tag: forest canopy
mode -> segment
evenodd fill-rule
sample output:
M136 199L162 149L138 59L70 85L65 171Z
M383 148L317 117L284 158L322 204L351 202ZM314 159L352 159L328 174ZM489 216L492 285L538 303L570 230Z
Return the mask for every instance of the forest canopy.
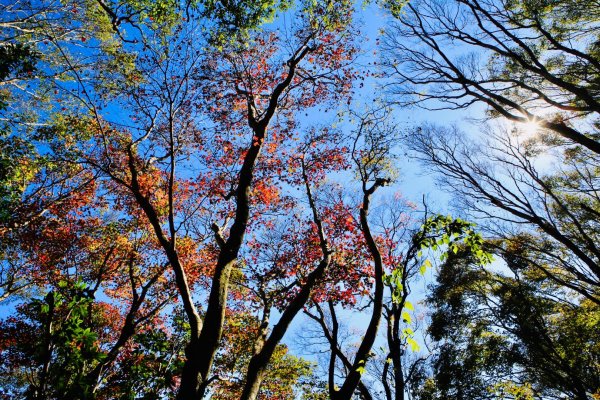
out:
M384 0L359 3L348 0L250 0L17 0L0 5L0 399L181 399L357 399L414 400L473 399L600 399L600 193L595 185L600 183L600 4L594 0Z

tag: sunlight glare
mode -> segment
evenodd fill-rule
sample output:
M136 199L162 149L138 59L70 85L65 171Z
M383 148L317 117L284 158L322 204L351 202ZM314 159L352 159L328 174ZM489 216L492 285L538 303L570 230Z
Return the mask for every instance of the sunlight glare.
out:
M521 124L520 123L519 129L526 138L530 138L536 135L540 126L537 120L533 119Z

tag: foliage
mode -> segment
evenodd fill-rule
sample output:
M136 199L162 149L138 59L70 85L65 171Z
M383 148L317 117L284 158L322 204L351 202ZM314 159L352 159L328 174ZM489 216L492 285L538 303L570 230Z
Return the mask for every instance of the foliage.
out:
M11 216L11 212L18 204L26 187L33 177L37 169L35 164L29 157L33 149L30 144L17 138L10 137L3 132L0 138L0 221L7 222Z
M203 10L203 15L213 18L217 21L217 28L216 32L213 36L213 40L218 43L222 43L236 38L240 40L247 39L248 31L262 25L273 21L276 12L286 10L293 3L289 0L257 0L242 2L233 2L217 0L205 0L199 2Z
M91 394L91 388L85 378L85 373L95 366L97 362L102 361L105 355L98 346L98 334L90 328L93 317L93 298L89 297L86 285L79 283L71 285L61 280L60 291L49 292L43 299L35 299L19 308L17 315L2 321L2 349L1 356L3 360L2 378L4 387L2 395L35 399L40 398L88 398Z
M368 10L385 7L393 22L383 43L382 68L358 29L360 8L348 0L260 0L243 2L212 0L65 0L48 2L23 0L0 6L0 303L9 314L0 327L1 387L3 397L95 399L292 399L404 398L408 394L428 398L532 398L565 396L583 399L598 395L598 315L600 275L598 176L598 22L593 2L522 0L500 2L474 1L364 2ZM444 174L441 186L460 196L461 214L479 224L438 214L415 221L416 206L397 195L386 199L404 166L399 146L403 136L426 164ZM475 103L487 105L487 120L504 118L517 125L487 129L485 143L471 143L457 128L427 124L405 131L394 118L398 105L460 109ZM423 315L415 287L437 256L443 262L429 296L430 319ZM312 333L320 368L299 355L289 336L295 325ZM372 82L384 84L383 96L360 112L356 98L368 101ZM361 326L347 333L342 316L359 314ZM537 123L540 135L524 138L520 123ZM419 330L429 322L427 339Z
M21 43L3 43L0 47L0 81L3 85L12 79L16 79L33 74L36 70L36 64L40 55L29 46ZM6 92L0 90L0 109L4 109L9 105L6 102Z
M487 271L473 264L474 257L460 252L451 257L442 267L428 302L434 307L428 332L440 346L439 352L432 362L433 380L423 386L422 398L496 398L504 396L526 398L561 395L576 398L587 398L598 390L597 371L597 354L598 332L593 322L598 316L598 306L587 300L567 304L564 300L555 298L559 290L552 281L535 273L531 266L524 268L507 263L513 276Z
M244 382L239 373L246 368L252 355L259 328L259 321L251 315L239 311L229 319L225 334L225 342L216 360L216 366L220 379L214 385L212 391L214 396L225 399L238 399L243 389ZM309 361L289 353L288 347L280 343L275 351L264 376L257 399L285 399L294 398L298 390L297 386L312 376L313 366Z
M475 224L463 220L459 218L453 218L450 216L437 215L427 219L422 228L422 234L417 237L422 249L430 249L434 251L438 250L442 246L447 246L446 251L440 255L440 261L446 260L451 253L457 254L461 241L466 252L470 252L479 264L484 265L491 263L493 260L491 253L485 251L483 245L484 243L481 234L474 230Z
M594 245L598 229L596 188L599 145L597 128L598 110L598 16L588 2L520 1L497 2L464 0L444 2L426 1L406 4L402 13L393 12L396 23L387 31L385 65L393 82L388 86L395 102L430 109L462 109L478 103L485 107L488 122L476 122L480 137L468 136L466 127L421 124L407 141L426 166L438 172L441 186L452 192L461 210L480 222L481 229L496 240L480 243L506 263L482 269L476 255L459 246L447 255L429 299L433 311L428 331L437 343L429 375L423 374L419 391L422 398L533 398L562 397L588 399L597 393L597 381L588 372L596 367L596 333L581 326L572 332L562 321L573 321L598 307L598 253ZM575 344L578 333L586 337L578 346L592 356L587 359L569 352L565 338Z
M133 337L127 351L116 361L118 365L116 371L96 394L96 398L137 399L154 399L169 398L175 396L177 385L177 379L183 365L185 340L187 339L184 323L180 311L174 310L171 321L157 326L148 327L142 330Z

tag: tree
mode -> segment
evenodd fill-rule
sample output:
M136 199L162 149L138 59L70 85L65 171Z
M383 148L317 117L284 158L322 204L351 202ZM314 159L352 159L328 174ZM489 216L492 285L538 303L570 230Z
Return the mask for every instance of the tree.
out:
M25 397L33 399L58 398L67 396L88 397L89 386L85 385L83 377L93 367L92 363L101 361L104 355L97 346L98 336L84 325L84 321L91 319L90 310L92 300L86 296L84 284L73 287L70 299L57 292L49 292L43 300L36 300L19 309L20 318L14 318L3 323L2 342L2 358L6 361L2 376L14 377L18 376L26 382L28 373L33 373L32 382L24 393ZM17 396L21 388L18 382L11 382L10 378L4 382L8 383L3 391L4 396ZM13 368L21 369L18 374L10 373ZM61 285L65 290L67 284L63 281ZM9 388L14 385L14 392Z
M389 32L387 46L389 51L386 63L393 75L399 79L392 84L392 91L403 96L402 104L416 104L435 109L460 109L475 103L481 103L488 107L489 116L501 116L515 122L526 123L532 122L556 135L566 145L578 144L596 155L600 152L597 137L597 128L593 124L597 120L600 110L598 102L598 77L600 73L597 16L593 2L579 1L546 1L530 0L497 2L473 0L460 0L449 2L438 2L434 0L408 4L404 12L396 14L397 22ZM578 123L589 117L592 124Z
M88 318L77 318L77 328L97 337L100 344L97 350L99 357L88 359L84 353L81 362L87 365L85 369L73 366L79 375L77 385L81 390L76 396L91 397L96 390L118 370L118 361L136 332L146 329L161 319L158 315L173 298L175 294L164 278L164 265L154 263L153 254L156 250L153 245L143 238L148 233L131 224L113 222L103 227L101 219L82 217L83 212L79 210L79 215L70 209L58 214L62 225L58 223L53 215L39 227L32 227L22 234L19 248L7 248L8 255L21 251L20 260L24 263L18 271L30 287L30 296L43 289L53 289L70 301L76 302L84 294ZM25 346L29 348L37 346L53 348L69 343L65 326L58 322L48 321L40 317L29 317L47 325L53 336L51 344L39 342L47 336L41 335L28 336ZM52 389L62 391L67 383L59 380L69 375L60 374L44 394L38 396L53 398ZM11 344L11 336L16 337L21 333L14 333L5 335L6 343ZM90 283L88 287L77 286L80 279ZM19 330L27 336L35 330L23 328ZM91 318L92 313L100 319L101 323ZM21 318L9 323L22 323ZM49 299L56 303L51 291ZM9 371L14 371L15 364L11 364ZM74 312L62 310L69 316ZM104 248L105 241L113 242ZM95 296L101 291L101 300ZM70 285L75 285L75 289L70 289ZM55 368L68 368L64 365ZM63 385L61 390L56 385Z
M172 71L169 61L165 62L165 71L158 65L164 56L160 46L148 59L148 68L159 68L158 74L177 73L180 79L173 85L170 80L173 75L159 77L168 96L162 99L168 107L164 126L158 125L158 136L151 135L149 140L161 140L160 131L165 128L167 163L160 165L166 167L164 178L167 189L164 198L153 198L143 184L149 172L160 173L154 166L140 164L138 148L144 145L128 139L120 145L125 154L104 154L103 158L122 157L129 171L125 176L113 168L103 170L114 182L128 191L148 219L175 272L176 281L191 328L190 342L186 351L187 357L183 367L179 398L192 398L203 395L209 385L215 378L210 373L215 355L219 347L226 309L230 276L235 265L251 218L250 209L253 198L251 191L260 151L266 140L267 129L278 107L284 112L280 118L291 118L295 108L314 104L314 98L303 98L303 91L314 84L324 94L328 92L328 87L312 77L308 70L300 69L299 65L309 54L313 56L309 61L318 68L334 68L322 77L334 84L341 78L338 73L338 59L322 58L321 53L326 48L319 44L322 34L333 47L342 44L335 42L336 31L343 27L335 19L325 23L317 19L305 21L303 30L298 31L295 45L280 77L280 65L275 34L271 34L268 41L260 36L256 40L256 48L246 48L243 42L226 44L224 49L217 48L210 56L226 54L224 69L216 68L211 58L201 59L192 52L190 57L177 60L190 62L182 70L179 63ZM204 177L208 187L215 185L216 191L209 193L208 200L214 204L223 204L223 209L213 206L211 212L220 211L221 215L215 215L225 226L231 218L231 225L222 227L216 222L211 224L216 244L214 257L216 264L210 283L211 287L202 320L193 302L186 272L180 260L175 242L177 233L175 212L182 204L184 197L175 195L175 167L179 152L180 140L195 140L188 130L177 130L178 116L189 105L188 88L192 77L202 84L202 92L195 92L200 98L217 98L216 102L201 103L200 110L209 113L215 127L232 134L216 136L216 144L222 146L223 154L207 152L204 160L210 172ZM303 303L299 300L293 304L288 314L284 313L280 324L251 363L248 380L248 392L242 396L255 397L260 384L261 374L291 320ZM163 232L161 215L157 201L166 200L168 233ZM181 40L190 43L190 31L181 31ZM143 95L139 97L141 102L147 99L146 88L142 87ZM265 52L278 60L274 64L265 56ZM147 134L153 134L154 124L147 126ZM310 285L299 295L306 299ZM189 143L201 147L210 143ZM92 161L101 168L103 161ZM242 142L245 136L250 137L249 143ZM285 136L285 125L279 128ZM220 232L226 228L229 233L225 235ZM173 51L182 52L181 45ZM208 76L196 75L201 71ZM216 80L225 86L215 85Z
M593 321L597 318L598 306L589 300L568 304L556 295L562 289L532 266L506 260L509 268L505 273L491 272L474 265L471 257L460 251L451 257L441 268L435 285L428 301L433 307L432 319L428 331L441 348L430 364L433 374L422 387L421 398L548 398L566 396L570 398L589 399L598 393L597 367L597 330Z
M434 314L431 334L440 342L440 354L411 359L408 348L417 348L409 297L418 273L432 265L419 252L440 250L450 272L491 261L471 223L439 215L425 219L420 229L406 213L410 206L397 199L378 206L396 175L398 127L391 118L391 108L377 103L363 114L353 108L354 82L372 73L358 70L362 47L353 18L356 8L351 1L189 1L76 1L24 2L2 7L1 82L0 188L1 300L17 308L1 325L0 356L10 359L1 373L5 395L20 398L178 398L325 398L433 396L508 393L512 396L563 394L583 398L596 395L595 363L595 328L584 321L599 303L598 284L596 130L596 25L577 31L590 17L575 3L547 4L538 13L529 1L494 5L459 0L455 6L477 21L463 33L455 33L463 18L447 18L454 3L409 4L407 14L398 14L399 5L384 1L403 29L431 50L388 39L388 48L401 43L403 65L396 65L390 54L388 66L406 82L426 84L443 80L443 92L430 91L415 102L426 107L434 94L460 108L474 99L490 105L490 118L502 115L516 122L538 121L544 134L539 140L519 141L497 134L485 150L475 150L444 129L428 124L411 135L413 146L431 166L444 172L473 215L501 216L482 226L495 237L486 244L505 260L515 279L487 270L474 288L457 280L437 289L430 305L444 310ZM292 323L304 315L317 323L327 356L327 382L284 341ZM444 34L497 53L483 79L459 69L436 40ZM353 348L344 345L341 319L345 312L362 312L366 320ZM470 300L462 311L442 309L455 288ZM458 318L455 327L462 337L449 337L442 322L446 311ZM513 374L507 380L476 379L477 372L494 373L501 370ZM493 303L476 328L465 322L466 315L484 310ZM493 359L490 354L501 347L513 359ZM561 170L542 165L549 153ZM576 346L588 348L590 357L579 357ZM468 378L475 383L468 394L464 388ZM451 367L462 375L447 378ZM375 353L381 338L383 358ZM582 340L567 337L581 331ZM424 68L434 71L422 80Z
M75 143L89 139L89 115L77 115L81 102L72 100L89 93L76 93L68 82L100 59L101 49L115 52L126 39L119 35L124 25L140 23L144 21L132 19L141 12L122 3L128 14L116 14L102 2L88 2L73 1L48 3L34 2L19 2L1 5L0 25L3 35L1 46L2 51L0 141L2 156L0 160L0 236L3 251L0 284L3 290L2 298L21 293L32 286L24 277L30 266L21 264L14 252L4 253L5 249L18 247L22 238L20 230L27 231L33 224L43 224L53 218L47 216L59 208L69 209L93 190L94 174L72 162L77 151ZM76 56L82 48L86 58ZM115 18L111 24L108 12Z
M505 118L510 121L533 124L534 136L527 139L522 125L485 127L487 138L477 143L464 138L459 129L426 125L419 128L411 140L411 146L421 154L424 161L445 174L444 184L460 194L462 206L476 217L483 217L496 222L487 226L492 234L507 238L522 235L520 243L529 249L530 260L555 281L597 302L598 274L598 253L595 245L597 228L597 200L595 196L597 153L595 121L597 117L595 80L597 76L596 26L592 23L589 29L581 27L594 15L582 12L583 2L542 3L525 1L501 3L459 1L445 4L427 2L411 5L392 30L415 39L421 47L415 47L393 40L398 35L390 36L388 66L399 80L391 85L403 96L398 101L430 108L458 109L480 102L488 106L488 116ZM447 45L454 41L461 44L456 54L449 54ZM544 157L553 161L554 168L543 167Z
M49 197L42 215L56 224L56 215L90 213L99 226L109 221L99 217L108 211L122 223L111 225L121 236L131 235L125 227L133 226L143 234L145 263L132 263L127 271L111 270L110 281L98 280L98 287L131 278L132 312L126 315L121 336L106 357L118 364L128 342L144 332L136 323L139 278L144 283L140 290L154 292L151 288L156 281L178 291L189 329L178 398L201 398L219 377L212 373L215 357L219 351L227 313L237 309L228 305L228 297L239 297L260 286L260 282L248 280L242 267L251 253L243 254L244 236L259 237L261 224L271 223L269 215L292 209L300 199L280 199L281 185L290 184L304 188L310 200L310 179L319 180L327 170L334 170L344 164L335 150L318 165L308 167L297 155L294 114L324 101L346 97L350 88L351 70L347 67L353 56L352 36L345 33L352 7L345 3L306 4L288 37L276 32L251 31L252 25L274 13L275 4L259 2L251 6L231 9L227 3L177 4L166 11L144 3L107 4L101 2L90 7L110 28L104 37L85 37L82 43L90 42L90 50L81 55L71 41L52 40L65 71L51 83L64 93L60 115L51 110L41 114L45 124L34 132L34 138L50 149L43 156L53 165L69 167L75 177L86 177L81 186L71 175L48 181L49 170L40 168L21 196L21 205L28 196L38 205L45 194ZM329 264L329 251L323 251L323 258L313 271L301 271L278 298L282 319L269 332L267 319L274 302L267 298L260 333L252 346L254 353L246 372L244 398L256 398L272 357L282 350L278 345L292 319L301 310ZM309 213L298 215L307 235L316 235L311 223L319 224L319 213L313 204ZM62 201L84 191L90 197L70 210ZM22 236L31 223L13 223L5 238ZM97 372L93 394L100 395L110 379ZM217 10L217 22L230 21L233 25L217 25L205 35L203 28L211 26L210 9ZM58 267L57 261L72 249L65 249L48 264L48 271ZM170 295L150 309L160 314L163 305L172 301ZM33 268L39 268L37 253L45 248L32 248ZM255 307L265 296L243 299ZM34 212L23 219L38 223L41 217ZM28 131L14 131L15 136L32 137ZM89 57L97 61L94 70L84 60ZM224 38L220 26L236 36ZM282 178L283 165L288 162L290 167ZM40 278L40 288L47 276L45 270ZM132 27L123 28L120 23L131 23ZM55 196L62 187L66 195ZM24 245L15 239L14 248ZM275 133L267 135L272 124Z
M462 1L440 3L427 1L408 5L406 14L399 14L387 40L388 56L386 63L392 76L400 78L390 85L396 101L432 109L460 109L479 103L486 106L488 118L502 123L478 123L486 138L470 139L463 128L424 124L416 128L408 143L428 167L441 173L442 186L454 192L460 209L474 219L482 219L485 232L493 238L488 244L504 261L514 277L496 271L474 268L469 257L454 257L442 267L430 302L436 306L429 331L442 345L433 362L434 379L424 382L422 398L484 398L488 397L533 398L562 395L590 399L598 388L577 365L593 366L594 360L580 361L577 355L569 353L561 339L567 334L554 318L567 309L582 315L598 305L598 260L595 244L597 231L597 125L598 30L594 13L585 13L586 2L492 2ZM416 41L409 43L398 40L402 33ZM594 344L594 333L580 326ZM597 351L589 349L593 359ZM553 365L551 370L540 366Z
M571 178L568 182L559 175L539 172L528 146L523 144L510 133L490 132L489 139L484 148L466 141L455 128L424 126L414 136L414 148L419 150L424 160L445 173L444 184L453 187L462 196L461 201L465 210L491 219L486 226L495 237L508 239L503 246L507 252L519 248L514 257L525 259L561 285L580 294L597 303L598 277L598 260L594 243L597 230L594 210L598 207L593 191L588 190L588 184L594 185L594 163L581 163L580 158L567 155L563 160L569 163L561 170Z
M229 318L225 334L226 342L220 350L215 361L220 379L212 385L213 396L225 399L239 399L245 389L247 369L251 367L250 359L257 354L256 349L256 343L253 339L258 336L261 321L249 313L235 313ZM309 379L312 373L313 365L308 361L290 354L286 345L278 344L272 355L271 359L262 375L256 399L281 399L294 398L298 393L297 385L303 380Z

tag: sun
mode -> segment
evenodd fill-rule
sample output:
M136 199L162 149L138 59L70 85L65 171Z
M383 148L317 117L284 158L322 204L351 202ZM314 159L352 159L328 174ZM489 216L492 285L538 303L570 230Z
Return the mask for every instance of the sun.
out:
M532 119L531 119L526 122L519 124L519 129L525 137L529 138L534 136L537 134L540 127L539 123L536 118Z

